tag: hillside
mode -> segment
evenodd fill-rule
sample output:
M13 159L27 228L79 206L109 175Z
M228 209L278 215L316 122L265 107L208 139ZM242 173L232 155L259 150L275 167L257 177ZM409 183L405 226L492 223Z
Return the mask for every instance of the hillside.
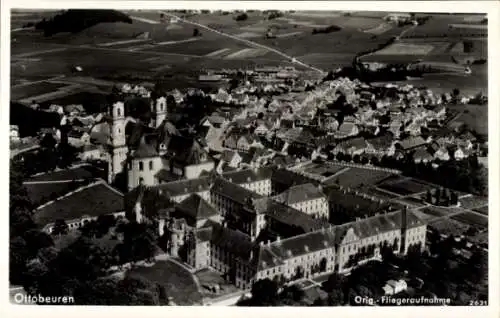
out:
M92 10L70 9L49 19L50 20L44 19L36 24L35 28L44 32L44 35L48 37L60 33L70 32L71 33L77 33L100 23L122 22L131 24L132 20L126 14L113 10Z

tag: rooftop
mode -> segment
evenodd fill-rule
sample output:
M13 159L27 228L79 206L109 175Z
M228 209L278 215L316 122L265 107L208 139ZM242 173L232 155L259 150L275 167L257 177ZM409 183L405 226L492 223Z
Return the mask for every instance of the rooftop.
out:
M82 187L64 195L37 208L34 214L35 222L41 226L44 226L54 222L59 219L68 220L72 220L81 218L85 216L93 217L108 214L125 211L123 194L112 188L101 179L98 182Z

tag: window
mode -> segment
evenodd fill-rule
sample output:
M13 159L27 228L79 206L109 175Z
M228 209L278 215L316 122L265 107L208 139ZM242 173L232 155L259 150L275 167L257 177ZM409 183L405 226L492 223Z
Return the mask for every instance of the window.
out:
M144 168L143 163L141 160L139 163L139 170L142 171L143 171Z
M153 161L149 161L149 169L152 170L153 170Z

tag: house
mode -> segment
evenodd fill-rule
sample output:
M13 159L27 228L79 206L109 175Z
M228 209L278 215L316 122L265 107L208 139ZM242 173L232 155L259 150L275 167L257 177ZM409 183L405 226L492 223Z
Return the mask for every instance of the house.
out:
M84 113L85 111L83 105L68 105L64 107L64 111L65 113L70 115L71 116L76 116Z
M257 126L254 131L255 134L258 135L265 135L274 127L268 121L262 120L258 120L257 122Z
M209 150L211 150L217 152L222 152L224 149L223 145L224 141L224 132L223 128L217 128L213 126L209 127L204 137L204 140Z
M348 154L352 156L356 155L360 155L365 152L366 149L368 145L366 141L363 137L358 137L360 138L356 138L345 140L341 142L336 146L332 152L335 154L339 153Z
M19 127L16 125L10 125L10 141L13 142L18 142L20 140L19 131Z
M232 149L237 149L237 144L239 137L239 135L234 133L232 133L228 136L227 136L223 143L225 148Z
M393 280L388 280L383 288L385 295L394 295L406 290L408 286L407 285L406 281L405 281L401 279L397 281Z
M220 161L226 163L227 166L234 168L238 168L240 164L242 161L242 156L236 151L228 150L224 150L222 153Z
M236 148L237 150L245 152L249 150L254 144L254 142L258 142L254 136L249 134L246 134L239 137L236 144Z
M430 154L428 150L424 148L419 148L413 153L412 157L415 163L426 163L431 162L434 158L432 154Z
M364 153L376 156L380 158L385 155L389 156L393 156L396 150L395 143L391 134L384 134L384 135L366 140L367 146Z
M223 117L216 113L215 113L210 116L203 118L200 124L201 124L201 126L213 127L217 128L221 128L225 122L227 122L226 118Z
M437 143L432 143L430 147L429 148L429 152L433 155L434 159L437 159L443 161L448 161L450 158L449 152L447 148L443 146L441 146Z
M461 160L466 158L470 156L471 152L471 151L460 147L454 146L453 146L448 149L450 149L450 153L453 153L453 157L457 160Z
M84 144L86 145L83 145L82 149L79 155L79 158L83 161L103 160L107 160L108 158L108 154L106 150L102 145L88 144Z
M397 143L397 147L403 151L406 152L411 150L415 150L419 148L423 147L426 145L426 141L420 136L411 136Z
M404 131L409 133L412 136L419 136L421 133L421 124L416 121L414 121L412 122L404 128Z
M359 129L357 125L355 123L348 121L344 121L335 133L336 137L343 138L357 135L359 133Z
M55 104L51 105L50 106L48 110L50 112L52 112L57 113L61 115L64 114L64 109L63 107L59 105L53 105Z
M83 147L82 146L90 143L90 136L87 132L78 130L73 130L68 133L68 143L73 146L77 148Z

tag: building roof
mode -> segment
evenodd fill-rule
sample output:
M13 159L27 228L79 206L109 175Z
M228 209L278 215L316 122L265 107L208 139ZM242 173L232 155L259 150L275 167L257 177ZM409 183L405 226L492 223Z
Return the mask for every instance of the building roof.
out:
M122 194L108 185L102 180L75 190L53 201L51 201L37 208L34 214L34 221L42 227L54 222L59 219L68 220L66 221L79 219L85 216L94 217L102 215L125 211L123 194Z
M217 245L221 249L225 250L234 254L244 259L249 259L254 245L251 241L251 238L246 234L237 230L230 229L219 225L218 224L214 224L212 232L212 236L211 240L212 244Z
M393 138L390 134L385 134L383 135L375 138L367 139L366 142L371 145L372 145L374 149L379 150L383 150L387 149L392 146Z
M207 177L202 177L204 178L181 180L167 183L155 186L154 188L158 189L162 194L171 197L188 194L201 192L209 190L212 183L211 179Z
M356 138L348 139L343 141L339 143L337 147L347 150L348 149L353 148L357 150L366 148L367 144L365 139L362 137L358 137Z
M134 151L133 156L134 159L139 159L150 158L159 156L155 143L150 141L146 139L146 136L143 136L136 150Z
M213 207L197 194L192 194L185 199L178 205L175 207L178 211L187 215L190 217L197 219L205 219L218 214L218 213Z
M328 226L328 222L321 220L312 218L311 216L303 212L283 204L275 201L269 198L266 202L266 210L265 214L274 220L280 223L299 228L305 232L309 232L317 230L324 227Z
M231 172L223 173L222 177L231 182L235 184L242 184L249 183L266 180L270 180L273 174L273 167L262 167L255 169L248 169Z
M280 202L284 203L288 205L293 205L293 204L302 202L321 198L325 198L325 195L314 185L310 183L293 186L284 192L274 197L274 199Z
M426 142L421 136L418 136L414 137L409 137L399 142L399 144L402 148L404 150L408 150L416 148L422 146L426 144Z
M284 185L288 187L308 183L320 183L301 175L294 172L281 168L277 168L279 169L274 169L271 178L273 183Z
M227 198L228 199L240 204L243 205L247 204L249 201L247 200L263 198L262 196L254 192L240 186L234 183L230 182L223 178L217 177L214 182L213 187L212 185L211 191L215 192Z

